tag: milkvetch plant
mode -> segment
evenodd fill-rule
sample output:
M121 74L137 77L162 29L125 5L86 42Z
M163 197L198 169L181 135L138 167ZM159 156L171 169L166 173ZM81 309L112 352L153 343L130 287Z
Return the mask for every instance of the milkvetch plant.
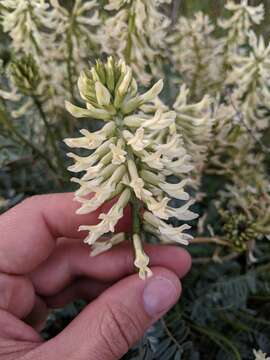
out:
M0 213L25 197L46 192L75 191L75 199L80 205L77 215L90 213L109 200L114 204L108 212L101 215L97 225L82 224L86 242L91 246L91 255L97 255L126 240L133 244L136 265L142 278L150 275L149 260L144 248L144 242L186 244L194 260L191 275L185 280L181 301L166 318L147 332L142 342L127 355L127 359L153 359L206 358L210 360L265 358L269 352L270 325L268 321L269 299L270 227L269 146L270 110L269 81L270 59L268 26L270 15L268 1L221 0L203 3L198 0L171 1L166 0L0 0ZM131 234L116 234L116 226L126 207L133 211ZM190 209L194 201L193 211L199 215L199 221L188 222L196 216ZM66 158L67 146L62 142L64 138L71 151ZM72 185L67 169L73 172ZM253 355L252 349L262 349Z
M144 278L152 273L148 267L149 259L143 250L142 242L145 230L159 237L162 242L176 242L187 245L191 236L183 231L190 228L184 223L176 228L166 222L172 217L184 222L198 217L189 208L193 202L184 188L188 180L188 174L191 170L190 157L184 148L181 133L176 126L176 112L167 110L163 110L153 103L162 89L164 83L160 80L144 93L138 92L138 87L131 68L122 60L116 62L111 56L105 64L99 61L88 70L82 72L78 81L78 85L81 97L86 102L86 108L78 107L66 101L66 106L68 111L77 118L101 119L103 125L99 131L91 132L86 129L80 130L82 137L65 139L66 144L72 148L81 148L93 151L84 157L71 153L67 155L75 160L75 164L69 167L70 171L77 173L84 172L83 177L71 179L81 186L75 193L75 199L81 203L78 214L85 214L96 210L105 202L116 196L117 200L107 214L103 213L99 215L100 222L95 226L82 225L79 230L90 232L84 241L92 246L94 255L111 248L115 244L125 239L124 234L113 236L109 239L103 240L102 235L115 232L115 226L122 216L124 208L130 203L132 208L132 236L135 253L135 265L139 270L140 277ZM174 198L187 202L179 207L172 207L169 201ZM169 176L174 176L174 182L167 181Z
M109 54L115 54L126 61L132 68L137 77L142 84L148 85L153 76L157 77L162 68L162 57L164 53L166 41L166 36L170 26L171 22L169 18L161 12L159 6L162 4L170 4L172 0L110 0L103 8L108 12L108 16L105 21L98 34L103 51Z

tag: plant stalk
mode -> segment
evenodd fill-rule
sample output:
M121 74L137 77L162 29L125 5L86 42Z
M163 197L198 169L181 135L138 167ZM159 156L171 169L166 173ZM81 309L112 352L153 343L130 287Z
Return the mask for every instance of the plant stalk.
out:
M56 140L55 136L47 119L46 115L43 110L42 105L42 104L38 98L37 96L33 96L33 99L36 106L38 110L44 124L47 131L48 137L56 158L58 164L64 175L66 172L66 171L63 164L63 160L60 155L56 144Z
M1 112L0 114L2 119L0 121L2 120L7 129L12 133L24 144L33 150L34 154L35 153L41 158L46 161L46 162L51 170L56 174L57 174L57 171L50 159L41 151L30 141L21 134L13 125L11 121L7 119L6 118L5 113L4 115L2 111Z

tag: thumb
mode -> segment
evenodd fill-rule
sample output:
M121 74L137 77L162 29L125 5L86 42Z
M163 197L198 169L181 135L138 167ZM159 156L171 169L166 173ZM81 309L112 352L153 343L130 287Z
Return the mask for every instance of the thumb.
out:
M148 328L177 302L181 291L180 281L175 274L168 270L163 268L153 268L153 276L145 281L140 280L138 275L132 275L120 281L107 290L97 299L85 308L71 324L57 337L42 346L42 355L39 359L57 359L98 360L117 360L127 352L129 348L137 342Z

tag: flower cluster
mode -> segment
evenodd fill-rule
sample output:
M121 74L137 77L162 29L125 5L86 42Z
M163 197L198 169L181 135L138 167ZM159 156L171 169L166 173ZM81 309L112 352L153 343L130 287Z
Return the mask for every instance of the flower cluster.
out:
M219 206L222 217L225 223L225 227L224 230L229 234L229 240L238 241L245 247L244 243L250 240L260 240L270 235L270 189L267 179L262 177L264 174L260 171L257 175L256 171L258 170L255 165L253 171L256 175L244 180L246 180L245 185L243 179L241 182L241 172L240 172L238 181L234 181L233 185L227 185L225 191L222 191L222 204ZM244 226L240 224L245 224Z
M192 184L198 186L200 182L200 177L202 173L207 155L209 146L211 142L214 124L215 124L214 110L212 105L214 101L209 95L205 95L200 101L191 103L190 101L190 90L184 83L180 88L177 96L174 102L173 107L176 114L175 123L178 132L182 134L184 146L191 158L191 162L193 166L193 169L191 173L192 179ZM164 111L168 111L168 107L159 99L156 99L153 105Z
M215 120L213 116L212 105L213 101L210 96L206 95L198 102L192 103L188 102L189 94L190 91L184 83L181 87L173 107L176 112L176 123L178 131L183 134L183 136L185 147L190 155L191 155L194 166L194 170L192 174L193 179L197 179L197 183L203 169L208 151L208 148L212 138L212 133Z
M180 73L184 78L185 83L190 87L192 96L197 96L205 92L207 86L214 80L212 79L218 76L217 68L218 64L218 59L215 55L216 42L212 34L214 27L210 22L209 17L201 12L195 13L194 18L190 19L186 17L180 17L167 40L171 50L173 63L176 71Z
M212 93L216 91L224 92L224 83L234 64L235 56L239 57L239 63L241 63L240 57L249 55L247 44L249 43L250 33L254 25L259 25L262 21L264 17L264 8L262 4L258 6L249 6L247 0L242 0L240 4L228 0L225 6L231 16L224 19L218 19L217 23L225 34L219 38L215 36L215 27L210 21L209 17L201 12L195 13L193 18L184 17L180 17L167 40L172 54L172 60L175 70L183 77L186 84L190 87L192 96L200 97L206 92ZM257 59L262 57L261 53ZM249 45L253 48L253 43Z
M58 0L50 0L50 2L43 0L35 0L31 1L25 0L3 0L1 3L1 12L0 17L3 31L8 33L12 40L12 46L15 53L33 57L39 67L40 77L40 88L50 94L47 98L46 105L47 109L53 113L57 107L59 108L63 107L65 97L66 98L74 97L73 84L82 67L86 65L90 51L98 47L94 32L92 31L100 22L97 10L98 3L94 0L90 0L84 3L82 0L76 0L71 11L60 5Z
M50 23L47 21L49 5L45 0L2 0L1 3L1 15L0 15L3 31L9 33L12 40L12 45L15 52L23 52L37 56L41 59L41 54L46 52L51 40L49 32L50 27ZM47 28L47 32L43 30Z
M225 184L225 188L217 193L216 206L220 215L223 226L223 237L233 245L234 250L241 252L246 251L250 261L256 261L253 252L255 245L255 241L264 239L268 237L270 232L269 224L270 218L270 190L264 163L265 157L262 152L255 154L254 149L258 146L263 146L250 132L244 118L242 113L235 107L234 100L231 96L230 98L233 103L229 104L218 105L214 114L216 121L216 125L213 130L213 140L209 148L209 153L208 172L217 175L221 175Z
M223 19L219 19L218 23L220 27L228 32L226 41L225 42L227 50L234 52L238 46L244 45L247 39L247 35L249 31L254 24L259 25L262 21L264 17L264 8L263 4L256 6L252 6L248 5L248 0L243 0L239 3L229 0L225 6L225 7L231 14L230 18Z
M78 107L68 102L66 104L68 111L77 118L83 117L102 120L103 124L102 128L94 133L84 129L80 131L82 136L78 138L66 139L66 144L72 148L80 148L90 150L90 154L82 156L71 153L67 155L75 160L75 164L69 167L70 171L77 173L84 172L83 177L71 179L80 185L74 196L81 204L78 214L90 213L100 207L104 202L117 196L117 200L108 213L99 215L101 221L95 226L81 226L80 229L90 232L84 241L93 246L94 254L109 248L124 238L119 237L103 240L102 235L114 232L117 223L123 215L123 209L131 202L133 214L133 241L136 255L135 264L140 270L140 275L143 279L150 271L147 266L149 259L144 253L141 243L142 228L158 237L164 242L177 242L186 245L191 236L183 231L189 229L189 225L183 224L175 228L166 221L173 217L181 221L193 220L197 215L188 209L193 202L183 188L188 181L187 174L191 169L190 156L186 153L181 135L176 126L176 112L153 107L153 102L161 91L163 86L162 80L158 81L150 90L143 94L139 94L136 82L132 74L131 68L122 61L116 62L111 56L106 63L97 62L90 70L82 72L78 82L79 90L82 98L86 103L86 108ZM187 203L176 208L171 206L170 201L173 197ZM168 180L168 176L174 176L174 182Z
M109 0L109 4L104 7L110 13L99 33L102 50L108 54L115 54L119 57L130 63L135 74L142 84L147 85L150 81L153 75L157 75L159 69L158 62L162 51L164 51L166 34L171 21L159 11L159 5L163 3L170 3L172 0L130 0L126 1L118 0ZM150 67L151 71L147 71L147 67ZM111 15L112 10L116 13Z
M72 87L75 82L78 75L89 59L89 55L91 52L95 55L95 51L99 48L98 41L95 30L101 23L98 10L98 2L95 0L81 1L83 0L75 0L72 9L69 11L64 7L60 5L58 0L50 0L52 10L50 13L50 20L53 24L53 33L56 39L51 50L50 57L61 63L66 59L67 66L62 69L62 74L67 73ZM73 93L74 89L69 89Z
M256 129L260 130L264 129L268 126L268 122L264 116L270 100L270 93L269 89L270 83L269 73L270 65L270 44L266 47L263 37L257 38L254 32L250 32L248 43L251 51L247 54L236 54L231 58L232 70L226 80L227 84L234 87L234 97L238 105L242 111L248 126L252 129Z

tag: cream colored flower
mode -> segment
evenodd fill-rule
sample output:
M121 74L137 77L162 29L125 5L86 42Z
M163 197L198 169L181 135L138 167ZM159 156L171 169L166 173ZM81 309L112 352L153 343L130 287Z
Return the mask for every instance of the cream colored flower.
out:
M254 360L270 360L270 357L267 357L267 354L262 352L262 350L253 350L253 351L255 358Z
M140 278L144 280L152 275L152 271L151 270L148 266L150 261L149 257L145 254L144 249L143 251L141 240L138 234L134 234L133 236L133 240L135 252L135 259L134 264L139 270L139 274Z
M136 132L135 135L133 135L127 131L126 130L123 134L126 140L127 138L128 142L128 145L131 145L134 150L137 151L141 151L147 146L147 142L145 139L144 134L144 130L143 128L139 128Z
M101 130L94 133L92 133L85 129L79 131L84 136L80 138L70 139L65 140L65 142L69 147L73 148L75 147L80 148L91 149L89 150L95 149L105 142L104 141L105 139L111 135L112 135L115 128L115 124L112 122L110 122L104 126Z
M189 200L189 194L184 191L184 186L187 184L188 180L186 179L178 183L172 183L164 182L160 184L160 187L170 196L180 200Z
M120 139L119 141L118 139L117 145L112 144L111 143L110 148L112 152L112 164L119 165L125 162L127 153L124 149L123 151L124 141Z
M168 203L170 199L166 197L165 197L159 201L154 199L153 197L149 197L148 199L146 196L145 200L147 204L150 211L156 216L162 219L168 219L169 217L167 214L167 209Z
M121 233L117 234L107 240L99 241L95 242L92 246L92 250L90 255L93 257L98 255L110 249L114 246L124 241L125 239L125 235L124 233Z
M92 245L103 235L109 232L114 232L115 227L118 221L122 218L123 214L123 209L127 204L129 200L130 196L130 191L127 189L125 189L119 198L116 204L112 206L108 213L105 214L103 213L98 216L101 222L96 225L85 226L85 225L79 227L79 231L89 231L89 234L84 241L90 245Z
M192 239L192 236L183 232L183 231L187 230L191 227L185 224L179 227L173 227L173 226L166 223L155 216L150 212L146 211L143 216L145 221L148 226L148 223L151 227L149 230L155 234L157 234L161 239L163 241L167 243L171 243L176 242L185 245L187 245L190 239Z
M257 25L261 23L264 17L264 6L265 5L261 4L257 6L252 6L248 5L248 0L243 0L239 3L230 0L226 3L225 7L232 12L232 16L230 18L226 19L219 20L219 25L224 29L229 29L229 38L233 37L239 41L243 40L245 35L250 29L252 24L257 24Z
M145 151L143 153L142 161L151 167L158 170L162 170L164 168L164 164L162 163L161 156L162 154L160 150L157 150L157 151L150 153L149 153Z
M153 118L148 120L146 120L142 123L142 127L145 128L149 128L152 130L161 130L164 128L166 128L175 123L176 113L172 111L164 113L160 108L159 110L157 110Z

